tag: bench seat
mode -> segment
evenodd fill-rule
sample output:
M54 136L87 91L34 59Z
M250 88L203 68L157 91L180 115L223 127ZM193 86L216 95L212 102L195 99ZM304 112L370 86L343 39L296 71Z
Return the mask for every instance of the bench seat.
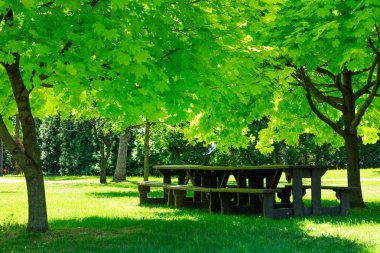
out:
M150 188L153 187L158 187L165 188L170 185L165 183L154 181L127 181L130 182L130 183L138 185L139 196L140 200L140 204L151 203L159 203L163 204L167 202L167 198L148 198L148 193L150 192Z
M208 200L209 212L219 212L224 213L225 205L226 201L225 194L257 194L263 197L262 205L262 209L264 217L270 218L274 218L274 210L275 194L282 191L279 189L270 189L248 188L218 188L202 187L187 185L173 185L165 187L170 191L169 195L168 206L170 206L174 204L175 208L180 208L184 206L184 200L187 191L199 192L208 193Z
M263 212L264 217L271 218L275 217L274 212L275 194L281 192L281 189L271 189L249 188L241 188L237 187L225 188L220 188L202 187L190 185L175 185L163 183L155 181L128 181L134 184L138 185L140 200L140 204L151 203L159 203L163 204L165 203L169 206L174 206L176 208L184 207L186 198L187 191L207 193L207 205L209 209L209 212L219 212L224 213L228 206L229 198L232 194L236 196L251 194L258 195L262 200L262 207L258 209ZM163 198L147 198L151 187L162 187L166 192Z
M348 215L349 211L350 203L350 195L352 191L359 190L359 188L357 187L337 186L327 185L322 185L320 190L331 190L335 192L336 196L339 201L339 206L337 207L323 208L325 209L324 214L328 214L335 215L337 214L342 215ZM303 189L305 195L307 189L312 189L312 185L303 185ZM285 190L286 188L289 192L293 186L289 185L285 185Z

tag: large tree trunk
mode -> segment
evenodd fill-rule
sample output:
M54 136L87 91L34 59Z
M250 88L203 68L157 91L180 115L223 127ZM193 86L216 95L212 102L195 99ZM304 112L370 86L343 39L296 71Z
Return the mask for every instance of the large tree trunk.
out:
M25 173L27 188L29 204L28 221L27 231L38 232L44 232L48 230L47 216L46 203L44 183L42 170L40 166L30 165L25 171Z
M113 178L113 180L119 182L126 181L126 175L128 152L128 145L130 138L131 134L130 131L130 127L127 127L125 131L124 135L119 136L119 141L118 154L117 163L115 171Z
M148 181L149 179L149 164L150 148L149 144L150 134L150 130L151 124L147 119L145 126L144 145L144 181Z
M347 155L347 165L348 187L359 187L359 190L351 192L350 205L353 207L364 207L366 206L363 200L361 184L360 173L359 145L358 138L357 134L351 134L345 137L345 147Z
M4 160L3 147L3 143L0 139L0 176L3 176Z
M0 137L25 174L28 196L28 206L29 210L27 230L30 231L34 231L43 232L48 230L48 226L46 206L46 202L44 184L39 148L37 142L37 138L35 122L31 110L29 97L30 93L26 88L23 82L19 67L20 57L18 54L14 54L15 58L15 62L12 64L3 64L6 70L12 87L13 93L17 106L23 134L23 149L20 148L14 140L6 127L6 126L0 114Z

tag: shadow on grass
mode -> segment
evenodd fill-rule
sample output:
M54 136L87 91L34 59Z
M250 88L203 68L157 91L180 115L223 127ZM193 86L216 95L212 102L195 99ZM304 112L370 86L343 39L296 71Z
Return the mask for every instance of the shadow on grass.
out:
M100 198L110 198L127 197L139 197L139 193L136 191L132 191L134 192L94 192L87 194L93 197Z
M0 194L11 194L18 193L16 191L0 191Z
M74 181L83 180L93 180L97 179L98 181L98 178L94 176L44 176L44 179L47 181L65 181L70 180Z
M29 234L18 230L5 233L0 232L0 251L9 252L50 252L59 250L59 252L189 252L309 252L313 249L313 252L371 252L368 245L358 243L355 239L350 240L333 236L314 236L309 234L303 223L304 219L269 220L254 216L211 215L202 212L190 210L181 210L168 214L163 213L154 218L144 218L140 219L126 218L90 217L83 219L54 220L50 222L50 231L43 234ZM331 217L327 222L333 221L336 217ZM342 217L343 222L346 217ZM314 220L318 223L318 219Z

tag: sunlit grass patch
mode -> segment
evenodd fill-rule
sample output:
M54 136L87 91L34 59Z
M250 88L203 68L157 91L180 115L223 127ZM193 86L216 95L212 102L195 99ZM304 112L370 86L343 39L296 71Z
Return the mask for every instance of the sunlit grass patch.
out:
M265 219L259 215L230 215L210 214L204 209L177 209L169 208L164 205L139 205L137 186L127 182L118 183L109 181L107 185L98 184L98 177L78 178L48 180L45 182L50 232L42 234L31 234L24 232L27 219L27 210L26 187L22 177L4 177L0 183L0 252L145 252L292 252L380 252L380 185L371 183L374 181L363 181L364 196L369 207L368 209L353 210L349 216L327 216L271 220ZM326 191L323 195L325 205L337 204L333 191ZM380 178L379 170L369 170L364 173L370 179ZM163 193L161 189L156 188L152 190L152 196L160 197ZM339 170L336 177L329 175L332 183L341 182ZM308 190L305 203L310 206L310 194ZM5 179L6 180L19 180L3 184ZM152 178L152 180L163 180L160 178ZM135 182L142 178L133 178Z

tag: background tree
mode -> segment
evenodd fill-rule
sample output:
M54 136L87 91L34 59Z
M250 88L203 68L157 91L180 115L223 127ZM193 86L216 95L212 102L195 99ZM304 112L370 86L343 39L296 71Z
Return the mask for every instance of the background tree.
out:
M113 125L105 119L94 118L91 122L92 127L94 136L97 142L97 146L99 147L100 163L100 183L107 184L107 164L109 159L111 155L111 151L112 145L115 139L115 135L113 131Z
M125 128L124 134L119 136L119 142L117 158L117 162L114 175L113 178L114 181L121 182L126 180L127 165L128 155L128 148L129 142L131 138L131 131L133 128L132 126Z
M51 151L47 151L60 156L55 158L59 163L59 175L83 175L94 174L99 171L100 163L97 155L98 151L95 138L92 131L92 124L88 121L82 121L75 116L71 116L64 120L60 119L60 123L58 131L58 136L50 136L50 138L46 138L43 142L47 142L47 144L42 144L42 147L48 146L50 148L54 148L54 139L56 139L59 144L58 149L52 152ZM54 125L50 127L54 130ZM46 150L43 147L42 152ZM50 123L54 124L54 121Z
M367 143L375 143L379 137L379 128L376 123L378 113L379 101L374 98L379 96L380 54L379 56L380 42L379 24L380 20L380 8L378 4L372 1L349 1L339 2L321 1L317 3L307 0L303 1L279 1L274 12L263 13L262 27L255 25L251 27L253 36L260 36L265 47L260 49L265 54L269 52L276 61L273 65L273 78L277 83L273 92L273 110L267 113L272 116L268 129L262 131L259 145L263 150L271 140L278 141L284 139L291 145L296 142L300 133L310 132L316 135L315 140L321 145L326 141L330 142L337 146L344 145L347 153L347 166L348 186L361 188L360 177L359 136ZM353 192L351 199L351 206L364 206L361 190Z
M49 174L58 175L63 174L63 171L61 169L60 158L64 152L65 148L60 133L60 127L61 121L59 115L53 117L48 117L41 121L41 123L37 125L38 140L41 151L42 168L45 173ZM76 150L72 150L73 154ZM72 138L71 141L75 141ZM67 161L66 159L63 160Z

